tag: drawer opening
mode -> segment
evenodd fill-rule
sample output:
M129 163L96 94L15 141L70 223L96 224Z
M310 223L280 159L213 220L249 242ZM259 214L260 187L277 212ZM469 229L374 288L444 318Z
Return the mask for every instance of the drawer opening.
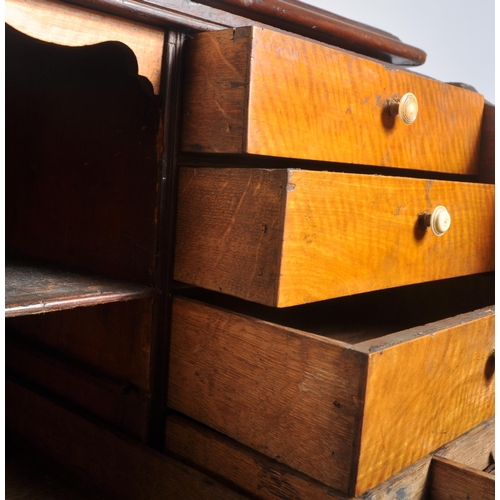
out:
M264 321L314 334L344 343L352 345L375 339L393 333L434 322L488 306L494 304L494 272L485 274L456 278L371 292L313 303L283 308L273 308L219 293L195 287L178 289L177 295L201 301L205 303Z

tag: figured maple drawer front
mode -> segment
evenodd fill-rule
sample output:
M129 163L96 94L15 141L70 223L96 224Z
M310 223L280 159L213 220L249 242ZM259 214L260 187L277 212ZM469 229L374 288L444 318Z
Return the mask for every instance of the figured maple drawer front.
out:
M437 81L376 61L276 31L252 27L197 34L189 43L187 58L183 108L182 149L188 152L239 153L413 169L460 174L477 174L484 100L480 94ZM417 99L418 114L412 124L406 124L397 116L392 116L391 103L408 93L412 93ZM409 110L417 111L411 104Z
M285 169L275 170L235 168L186 168L180 171L176 253L174 276L176 280L273 306L283 307L392 287L484 272L494 270L494 185ZM442 236L435 235L431 229L420 229L419 216L433 213L438 206L445 206L452 222Z
M494 318L493 309L488 307L420 326L403 329L429 317L429 308L436 317L438 307L431 304L444 295L398 298L396 294L375 303L357 297L304 306L290 311L254 305L250 316L244 313L248 304L242 301L236 310L184 298L174 299L168 397L168 406L238 441L327 485L353 495L361 494L494 414ZM472 291L456 290L470 296Z

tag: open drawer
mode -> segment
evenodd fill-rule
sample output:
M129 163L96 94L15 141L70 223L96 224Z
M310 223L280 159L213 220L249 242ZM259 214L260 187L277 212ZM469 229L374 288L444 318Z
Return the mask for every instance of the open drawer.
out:
M168 406L234 439L331 487L358 496L494 414L494 308L487 305L493 303L493 277L484 275L377 292L285 309L275 309L196 289L174 298L168 395Z
M182 167L180 171L174 278L179 281L272 306L284 307L393 287L491 271L494 267L494 185L401 177L292 169ZM451 226L438 237L421 219L443 208L451 218Z
M484 104L483 96L472 91L439 82L394 66L282 32L254 27L241 28L196 34L187 43L181 146L184 152L257 155L314 160L472 175L478 173L481 132ZM399 99L403 108L403 97L410 93L416 96L418 111L415 119L410 125L392 114L392 103Z

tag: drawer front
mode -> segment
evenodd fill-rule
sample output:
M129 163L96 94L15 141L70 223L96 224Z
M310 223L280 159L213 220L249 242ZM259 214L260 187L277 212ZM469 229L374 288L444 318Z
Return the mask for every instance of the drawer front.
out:
M392 287L484 272L494 270L494 186L490 185L393 177L295 170L181 168L174 279L268 305L283 307ZM419 215L432 212L437 206L445 206L451 216L451 227L441 236L437 236L429 229L419 230Z
M192 152L242 153L271 156L412 169L461 174L477 174L484 100L480 94L433 80L389 65L279 32L254 27L198 34L189 43L186 71L182 141L182 150ZM409 126L389 112L389 102L400 98L407 93L414 93L418 102L418 116Z
M494 317L492 309L488 308L359 343L349 344L190 300L177 298L174 302L168 398L169 406L262 453L332 487L358 496L494 414L494 384L491 361L494 339Z

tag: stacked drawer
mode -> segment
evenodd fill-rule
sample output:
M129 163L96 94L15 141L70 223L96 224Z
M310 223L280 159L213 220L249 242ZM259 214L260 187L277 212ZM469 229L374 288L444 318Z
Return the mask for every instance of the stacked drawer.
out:
M168 406L332 489L359 496L494 414L493 348L494 330L493 287L494 251L494 185L477 182L482 173L481 146L484 101L478 93L439 82L353 54L279 32L252 27L197 35L189 42L185 80L184 110L174 279L195 286L174 297L168 396ZM167 425L167 447L178 453L183 446Z

